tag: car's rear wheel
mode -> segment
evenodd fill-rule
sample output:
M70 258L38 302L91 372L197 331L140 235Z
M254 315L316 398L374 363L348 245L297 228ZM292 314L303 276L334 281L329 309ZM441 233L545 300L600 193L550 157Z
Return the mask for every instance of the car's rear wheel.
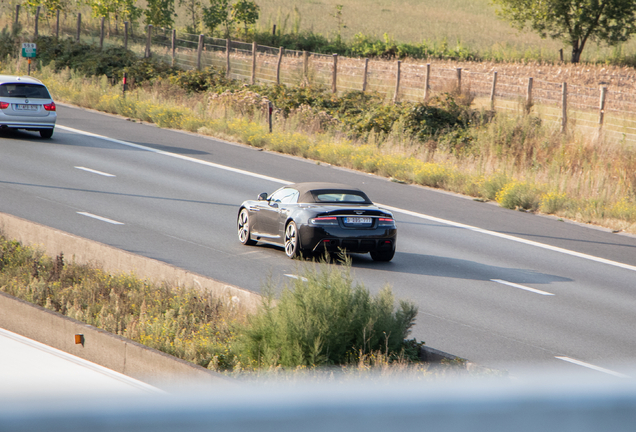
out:
M44 139L48 139L52 137L54 130L53 128L49 129L40 129L39 132L40 136Z
M244 207L240 212L237 219L237 223L238 237L242 244L247 245L253 245L257 243L250 238L250 219L248 210Z
M285 229L284 245L287 256L293 259L300 256L300 247L297 228L295 221L290 221L287 225Z
M391 261L394 256L395 252L395 249L392 249L388 251L373 251L369 253L374 261L382 262L386 262Z

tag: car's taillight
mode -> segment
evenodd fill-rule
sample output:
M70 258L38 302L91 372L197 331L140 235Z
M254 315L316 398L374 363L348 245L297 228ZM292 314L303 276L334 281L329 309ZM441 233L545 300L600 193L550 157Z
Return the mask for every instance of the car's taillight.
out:
M46 111L56 111L56 106L54 102L49 103L51 104L44 104L43 106Z
M395 224L395 223L394 219L390 218L382 217L377 220L379 221L378 224L380 226L394 226Z
M4 109L8 108L10 104L5 102L0 102L0 109Z
M333 217L323 216L322 217L318 217L310 219L310 223L312 224L321 225L336 225L338 224L337 217Z

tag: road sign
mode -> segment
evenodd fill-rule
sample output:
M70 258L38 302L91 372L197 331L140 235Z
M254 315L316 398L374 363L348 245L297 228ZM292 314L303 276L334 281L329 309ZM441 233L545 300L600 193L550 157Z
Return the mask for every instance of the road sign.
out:
M22 46L22 57L31 58L35 58L36 56L36 44L34 43L23 43Z

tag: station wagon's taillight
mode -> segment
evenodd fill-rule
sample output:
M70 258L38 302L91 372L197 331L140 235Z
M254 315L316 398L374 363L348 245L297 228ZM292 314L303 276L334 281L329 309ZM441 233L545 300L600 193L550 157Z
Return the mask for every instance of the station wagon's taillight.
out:
M56 106L54 102L49 103L51 104L44 104L43 106L46 111L56 111Z
M0 102L0 109L4 109L8 108L10 104L5 102Z
M338 224L337 217L321 216L323 217L318 217L310 219L310 223L316 225L336 225Z

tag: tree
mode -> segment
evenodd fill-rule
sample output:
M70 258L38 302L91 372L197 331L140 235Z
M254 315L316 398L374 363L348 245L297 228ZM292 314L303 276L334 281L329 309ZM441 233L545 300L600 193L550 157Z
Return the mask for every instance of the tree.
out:
M240 23L244 23L244 35L247 36L248 26L255 24L259 17L259 12L260 8L257 4L250 0L240 0L232 6L232 15L235 20Z
M497 12L501 17L510 22L512 26L520 30L529 27L538 33L543 38L548 36L554 39L560 39L570 44L572 51L571 62L579 63L581 54L588 40L594 40L612 45L626 41L636 30L636 1L632 0L490 0L501 7Z
M163 27L170 28L173 26L174 22L175 9L174 0L147 0L147 8L144 12L146 16L146 23L151 24L156 28Z
M23 5L30 13L35 14L37 7L40 6L41 8L41 12L46 19L51 18L57 10L64 11L67 7L66 1L60 0L28 0L23 3Z
M211 34L213 33L216 28L222 25L225 29L225 37L228 38L230 34L230 27L233 22L230 12L231 12L231 7L230 0L210 0L210 8L203 7L203 22Z
M201 7L201 2L198 0L179 0L179 5L184 6L187 14L190 15L192 22L191 28L188 29L188 32L193 33L197 33L198 31L200 17Z

